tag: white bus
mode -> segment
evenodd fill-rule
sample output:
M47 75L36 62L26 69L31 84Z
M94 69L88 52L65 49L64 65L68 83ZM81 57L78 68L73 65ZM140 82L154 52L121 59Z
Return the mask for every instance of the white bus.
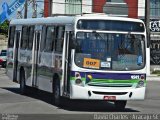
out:
M116 107L120 109L124 109L126 105L127 100L143 100L145 96L146 80L147 65L146 59L149 59L147 55L146 48L147 43L146 40L146 30L143 21L137 19L114 17L110 17L106 15L88 14L89 15L67 16L60 16L45 18L24 19L12 20L10 26L8 48L7 74L11 76L14 82L20 83L20 89L22 94L25 93L28 86L48 92L53 93L54 102L57 106L61 104L61 98L64 97L72 99L95 100L102 100L114 102Z

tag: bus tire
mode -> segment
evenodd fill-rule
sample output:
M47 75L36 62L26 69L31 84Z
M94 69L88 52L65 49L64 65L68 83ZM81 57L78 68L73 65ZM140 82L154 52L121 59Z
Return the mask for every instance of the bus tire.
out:
M61 106L61 102L60 89L60 81L57 77L54 79L53 86L53 101L54 105L59 106L57 107Z
M23 95L27 93L27 87L25 81L25 75L24 70L21 70L20 73L20 93Z
M125 100L121 100L119 101L115 101L114 103L117 110L124 110L127 103L127 101Z

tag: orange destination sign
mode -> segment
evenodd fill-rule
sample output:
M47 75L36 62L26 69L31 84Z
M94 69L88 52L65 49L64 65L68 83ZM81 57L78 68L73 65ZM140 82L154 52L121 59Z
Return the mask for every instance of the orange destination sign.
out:
M84 58L83 67L90 68L92 68L99 69L100 65L100 60L88 58Z

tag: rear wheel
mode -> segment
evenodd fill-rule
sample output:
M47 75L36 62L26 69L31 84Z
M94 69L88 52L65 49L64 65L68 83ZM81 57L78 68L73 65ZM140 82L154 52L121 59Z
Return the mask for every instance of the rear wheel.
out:
M119 101L115 101L115 103L114 103L117 110L124 110L127 103L127 101L123 100Z
M60 90L60 81L57 77L54 81L53 86L53 99L54 105L59 106L61 105L61 101Z
M20 93L22 94L26 94L27 88L25 81L25 76L24 71L21 71L20 74Z

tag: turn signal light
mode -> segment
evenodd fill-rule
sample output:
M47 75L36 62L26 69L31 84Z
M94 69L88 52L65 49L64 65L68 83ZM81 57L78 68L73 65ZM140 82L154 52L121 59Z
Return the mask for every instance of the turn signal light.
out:
M144 81L142 80L141 79L138 83L136 88L139 88L144 87Z
M81 84L82 82L82 80L80 79L76 79L75 82L77 84Z

